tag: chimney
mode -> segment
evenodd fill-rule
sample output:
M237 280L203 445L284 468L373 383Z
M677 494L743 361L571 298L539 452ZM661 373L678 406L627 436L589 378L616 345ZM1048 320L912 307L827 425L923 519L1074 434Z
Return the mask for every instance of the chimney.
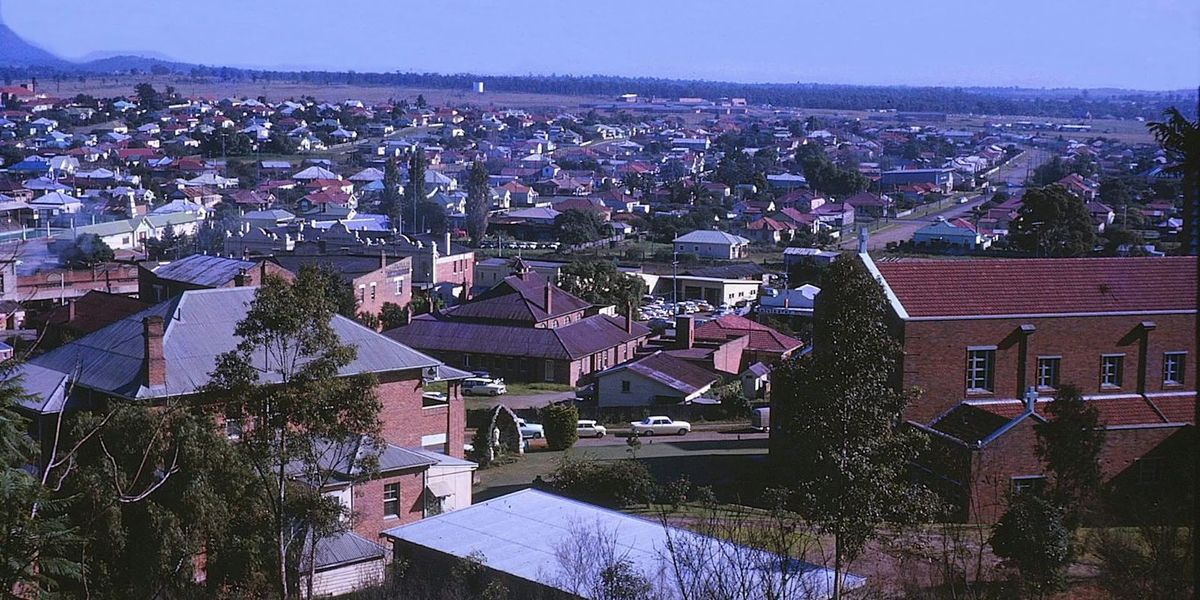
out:
M632 302L628 302L626 307L627 309L625 323L625 330L627 334L632 334L633 328L633 316L635 308Z
M387 265L386 249L381 247L380 252L380 269L385 269Z
M166 382L166 363L163 344L164 330L164 321L162 317L156 316L143 318L144 359L143 364L143 384L147 387L164 386Z
M452 253L450 248L451 246L451 235L449 231L446 231L444 235L445 250L445 254L449 255Z
M695 340L694 322L691 316L676 316L675 337L676 345L678 349L689 349L693 347Z
M68 302L68 315L67 322L68 324L74 321L76 317L76 301L77 300L73 299Z
M249 275L246 269L240 269L238 273L234 276L234 287L245 287L249 285Z
M869 232L867 226L863 226L859 228L858 247L858 253L863 254L867 253L867 245L869 236Z
M544 309L547 314L552 314L552 287L549 281L547 281L544 290Z

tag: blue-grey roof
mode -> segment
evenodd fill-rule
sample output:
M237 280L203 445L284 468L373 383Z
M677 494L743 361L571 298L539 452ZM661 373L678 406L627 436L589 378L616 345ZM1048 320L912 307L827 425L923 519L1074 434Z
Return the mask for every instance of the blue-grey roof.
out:
M257 289L252 286L191 291L132 315L29 361L41 367L73 375L77 384L86 388L128 398L150 398L193 394L207 383L218 355L234 349L240 339L234 334L236 324L244 318ZM440 366L441 362L339 315L332 318L331 325L342 342L357 347L357 358L339 371L343 375L421 369ZM149 388L143 385L142 368L144 358L143 319L152 316L162 317L165 321L164 354L166 361L166 385ZM265 382L275 381L278 377L268 372L262 375Z
M68 386L68 375L30 363L25 363L18 366L12 373L8 374L9 378L20 377L19 385L23 388L25 395L19 399L20 405L26 409L40 413L56 413L61 412L66 402L66 394Z
M749 244L749 239L740 236L717 230L697 230L678 237L673 240L675 242L692 243L713 244L743 245Z
M668 541L682 548L702 548L711 553L715 562L741 560L773 565L787 562L792 580L788 586L788 596L795 598L829 598L832 594L833 574L831 570L804 562L748 558L746 553L756 551L735 546L732 542L719 540L533 489L527 489L385 531L387 537L462 558L478 553L488 568L556 588L566 578L571 577L558 557L562 550L569 550L583 532L602 535L615 546L615 554L651 580L669 586L677 585L677 579L663 570L669 569ZM847 574L844 579L848 590L865 585L865 577ZM778 588L779 574L763 569L750 577L772 577ZM741 559L724 558L733 555Z
M232 281L240 272L250 270L257 265L253 262L200 254L194 254L178 260L154 266L150 269L158 278L173 281L187 283L207 287L216 287L225 285Z
M319 571L355 563L373 560L382 560L386 553L385 548L351 532L347 531L322 538L317 542L315 552L315 567Z

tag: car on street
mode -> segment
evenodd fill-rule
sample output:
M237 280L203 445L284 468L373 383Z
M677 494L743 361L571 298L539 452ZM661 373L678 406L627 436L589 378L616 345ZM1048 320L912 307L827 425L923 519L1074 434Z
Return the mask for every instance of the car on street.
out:
M464 395L472 395L495 396L501 395L507 393L506 385L502 379L492 379L476 377L472 377L463 380L462 386Z
M677 421L665 416L651 416L637 422L631 422L631 426L632 434L637 436L648 435L668 435L673 434L680 435L684 435L690 432L691 427L690 423L683 421Z
M607 432L606 428L602 425L597 424L595 420L579 420L577 423L577 433L578 437L583 438L587 437L602 438L606 436Z
M543 425L536 423L529 422L522 418L517 418L516 420L521 437L525 439L533 438L534 439L540 439L545 437Z

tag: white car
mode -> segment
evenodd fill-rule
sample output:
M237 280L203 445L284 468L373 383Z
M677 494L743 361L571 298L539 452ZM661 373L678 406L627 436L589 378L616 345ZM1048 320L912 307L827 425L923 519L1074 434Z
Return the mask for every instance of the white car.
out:
M493 379L474 377L476 378L468 378L463 381L463 391L464 395L474 395L497 396L507 393L506 385L502 379Z
M517 418L516 420L521 437L525 439L531 438L540 439L545 437L543 425L529 422L521 418Z
M605 427L596 423L594 420L579 420L577 423L577 433L578 437L583 438L587 437L602 438L606 436L607 432Z
M652 416L646 418L639 422L632 422L631 425L632 434L637 436L663 434L668 435L673 434L680 435L684 435L690 432L691 427L690 423L683 421L675 421L668 417L664 416Z

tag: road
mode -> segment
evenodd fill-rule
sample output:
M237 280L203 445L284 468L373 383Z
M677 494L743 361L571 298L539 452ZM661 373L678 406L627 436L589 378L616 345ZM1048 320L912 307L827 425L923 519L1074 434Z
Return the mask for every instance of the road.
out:
M661 436L642 436L643 449L654 445L677 444L684 442L734 442L750 440L765 440L769 437L767 433L754 431L747 428L732 430L726 428L718 430L701 430L693 431L683 436L671 435ZM582 438L577 441L576 446L582 448L612 446L627 446L627 432L612 432L603 438Z
M919 216L911 216L892 220L878 230L870 232L868 239L868 250L883 250L889 242L897 243L910 240L914 232L923 227L936 221L940 217L948 220L965 215L969 215L971 210L985 201L989 196L971 196L966 203L958 204L953 197L942 201L944 207ZM856 249L858 244L857 235L853 235L841 242L840 247L844 249Z

